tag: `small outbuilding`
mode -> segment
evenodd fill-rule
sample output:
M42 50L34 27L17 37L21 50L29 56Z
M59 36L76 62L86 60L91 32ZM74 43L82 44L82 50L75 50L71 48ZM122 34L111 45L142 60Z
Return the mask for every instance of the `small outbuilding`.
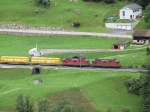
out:
M130 42L118 42L120 43L113 44L113 49L119 50L123 50L129 46L130 44Z
M139 5L135 3L133 3L125 6L121 9L120 10L120 14L119 12L120 19L125 19L136 20L137 18L141 18L142 16L142 6Z
M113 49L120 50L126 49L125 48L124 44L114 44L113 47Z
M150 30L136 30L135 32L134 30L133 39L133 43L136 44L149 44L150 42Z

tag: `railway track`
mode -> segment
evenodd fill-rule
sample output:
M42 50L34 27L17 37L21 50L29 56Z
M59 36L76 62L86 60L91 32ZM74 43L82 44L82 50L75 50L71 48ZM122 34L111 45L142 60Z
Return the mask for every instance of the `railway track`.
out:
M91 70L102 71L100 70L109 71L117 71L120 72L118 71L123 72L148 72L148 70L144 69L139 69L125 68L102 68L88 67L72 67L60 66L56 66L48 65L50 66L45 65L47 66L43 65L16 65L4 64L0 64L0 68L9 68L7 69L12 68L21 68L32 69L34 67L41 67L43 69L60 69L64 70L68 69L77 70Z

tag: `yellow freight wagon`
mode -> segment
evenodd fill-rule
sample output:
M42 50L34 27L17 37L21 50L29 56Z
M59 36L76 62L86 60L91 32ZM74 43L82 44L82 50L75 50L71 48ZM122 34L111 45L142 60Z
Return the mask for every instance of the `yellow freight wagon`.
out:
M1 56L0 61L1 63L8 64L29 64L29 57L13 56Z
M37 64L41 65L39 64L44 65L58 65L62 63L62 60L59 58L55 58L41 57L32 57L31 62L33 64Z

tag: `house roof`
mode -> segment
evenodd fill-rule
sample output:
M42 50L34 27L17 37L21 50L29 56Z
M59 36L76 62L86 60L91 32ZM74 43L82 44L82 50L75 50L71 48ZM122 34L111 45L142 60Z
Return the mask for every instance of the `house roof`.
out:
M131 3L133 4L129 4L122 8L125 9L123 8L128 8L134 10L141 9L143 7L135 3Z
M138 30L134 31L134 32L133 36L137 38L140 37L138 38L143 38L141 37L145 38L149 38L150 40L150 30Z

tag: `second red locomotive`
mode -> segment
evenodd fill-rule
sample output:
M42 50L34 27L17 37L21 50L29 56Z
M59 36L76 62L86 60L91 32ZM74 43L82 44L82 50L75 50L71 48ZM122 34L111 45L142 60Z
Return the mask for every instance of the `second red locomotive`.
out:
M92 61L92 66L95 67L109 68L120 68L121 66L120 62L115 59L94 59L96 60Z
M90 64L90 61L88 59L84 58L76 57L72 57L74 58L67 58L63 60L63 65L66 66L75 66L88 67L89 66L94 67L109 68L121 68L121 66L120 62L115 59L97 59L93 60Z

